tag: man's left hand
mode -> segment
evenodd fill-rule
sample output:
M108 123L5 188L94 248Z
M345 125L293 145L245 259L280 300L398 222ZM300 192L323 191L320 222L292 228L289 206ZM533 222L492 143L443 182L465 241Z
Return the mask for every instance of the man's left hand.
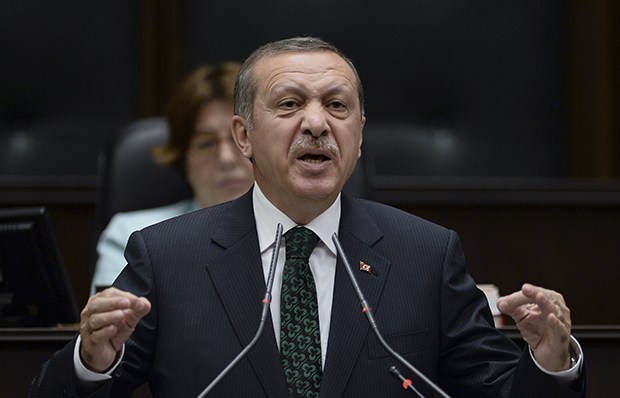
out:
M529 284L524 284L521 290L499 299L497 304L499 310L513 318L524 339L530 346L538 363L545 369L549 371L560 371L569 369L571 365L569 349L571 329L570 309L566 306L563 296L559 293Z

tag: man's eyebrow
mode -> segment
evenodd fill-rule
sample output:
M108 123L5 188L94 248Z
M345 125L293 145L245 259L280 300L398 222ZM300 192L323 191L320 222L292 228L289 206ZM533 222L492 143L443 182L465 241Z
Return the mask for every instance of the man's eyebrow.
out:
M299 93L306 91L304 87L300 85L290 81L286 82L281 82L277 83L271 87L271 93L274 94Z
M293 82L281 82L271 87L271 95L296 94L303 94L309 91L305 86L297 84ZM357 89L349 84L343 82L333 85L329 86L327 90L322 94L327 96L341 93L354 94Z
M342 92L351 93L355 93L356 89L348 84L344 83L341 83L330 87L326 92L327 95L342 93Z

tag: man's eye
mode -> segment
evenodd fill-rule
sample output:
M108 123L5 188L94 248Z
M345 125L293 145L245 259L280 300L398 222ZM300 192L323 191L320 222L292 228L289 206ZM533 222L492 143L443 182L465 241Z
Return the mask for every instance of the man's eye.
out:
M341 102L338 101L334 101L330 103L330 107L334 109L344 109L345 107L345 105Z
M290 100L282 103L282 106L285 108L292 108L296 106L296 102L292 100Z

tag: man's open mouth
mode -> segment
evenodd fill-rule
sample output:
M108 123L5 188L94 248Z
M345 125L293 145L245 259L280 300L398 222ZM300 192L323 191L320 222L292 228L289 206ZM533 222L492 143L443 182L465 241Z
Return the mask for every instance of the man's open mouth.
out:
M306 162L317 163L330 160L330 158L324 155L320 154L305 154L298 158L299 159Z

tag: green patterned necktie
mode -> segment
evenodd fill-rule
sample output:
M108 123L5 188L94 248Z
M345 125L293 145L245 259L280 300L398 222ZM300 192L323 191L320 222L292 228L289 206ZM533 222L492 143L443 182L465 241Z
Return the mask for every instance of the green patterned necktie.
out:
M280 340L282 364L288 388L289 398L315 398L319 396L322 373L321 366L321 346L318 311L315 282L310 269L308 260L319 239L312 231L304 227L296 227L285 233L286 257L282 279L281 302L281 327Z

